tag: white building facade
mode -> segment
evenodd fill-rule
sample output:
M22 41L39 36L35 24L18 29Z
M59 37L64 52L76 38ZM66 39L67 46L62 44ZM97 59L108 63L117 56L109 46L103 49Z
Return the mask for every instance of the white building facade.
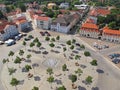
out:
M0 31L0 40L3 41L4 41L15 36L19 34L18 30L15 25L7 25L4 29Z

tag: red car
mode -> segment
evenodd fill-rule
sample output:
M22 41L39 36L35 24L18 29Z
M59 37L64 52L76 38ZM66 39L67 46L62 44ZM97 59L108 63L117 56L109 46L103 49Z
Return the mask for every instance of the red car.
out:
M45 33L44 32L40 32L41 35L44 36L45 36Z

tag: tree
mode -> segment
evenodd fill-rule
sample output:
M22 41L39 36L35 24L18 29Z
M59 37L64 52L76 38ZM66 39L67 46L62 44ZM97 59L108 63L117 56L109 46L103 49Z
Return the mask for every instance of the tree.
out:
M71 40L69 40L65 43L68 45L71 45Z
M91 56L90 52L86 51L84 53L85 56Z
M55 46L54 43L49 44L50 47L54 47Z
M60 40L60 36L58 36L57 35L56 40Z
M108 26L110 29L116 29L116 23L117 22L113 21L109 23Z
M28 71L33 68L29 65L25 65L25 69Z
M75 44L76 42L76 40L74 39L72 39L72 43Z
M63 51L65 52L67 50L64 46Z
M89 84L92 83L92 78L93 77L89 76L84 80Z
M97 63L97 60L93 60L89 63L92 65L95 66L99 65Z
M30 54L29 54L25 57L28 59L29 59L33 56Z
M51 9L55 10L59 10L59 7L57 6L53 6L53 8Z
M75 55L75 56L75 60L78 60L79 58L79 61L81 56L77 55Z
M60 86L62 87L58 87L57 90L66 90L65 86Z
M16 90L17 90L17 88L16 86L20 83L19 82L16 78L12 78L11 82L9 83L13 86L15 86L16 88Z
M52 89L52 84L54 81L54 77L53 76L49 76L51 77L47 78L47 80L50 84L51 82L51 87Z
M8 69L8 65L9 59L3 59L2 63L3 61L3 64L7 63L7 67Z
M54 12L50 9L48 9L48 11L46 13L47 16L53 18L54 16Z
M48 68L47 71L48 74L51 75L53 74L53 72L52 68Z
M45 40L48 41L51 39L48 37L46 37Z
M67 65L65 63L62 67L63 72L64 71L67 71Z
M43 13L44 12L47 12L49 10L47 9L49 8L46 7L42 8Z
M85 49L85 47L82 43L82 45L80 45L80 48Z
M19 4L18 6L21 10L22 12L26 12L26 6L23 4Z
M51 41L54 42L55 42L55 38L51 38Z
M39 88L34 86L32 90L39 90Z
M38 43L39 41L38 37L37 39L36 37L33 41L34 43Z
M71 45L70 49L73 50L74 49L74 45Z
M14 72L15 74L16 70L16 69L12 67L13 68L8 68L9 74L9 75L13 75Z
M15 64L19 64L19 68L20 68L21 58L17 56L14 62Z
M82 73L84 72L79 68L75 71L76 75L77 73L79 77L81 74Z
M36 46L39 48L42 44L39 42L38 41Z
M19 53L20 56L23 56L24 52L23 50L20 50Z
M2 13L0 9L0 19L3 19L4 17L3 13Z
M71 74L69 79L73 82L71 83L73 83L77 81L77 76L72 74L72 76Z
M27 42L23 41L23 47L24 45L26 49L26 43Z
M35 47L35 45L32 41L30 44L31 49L34 45Z
M10 51L8 55L9 57L14 55L14 52L12 51ZM12 58L12 60L13 60L13 59Z

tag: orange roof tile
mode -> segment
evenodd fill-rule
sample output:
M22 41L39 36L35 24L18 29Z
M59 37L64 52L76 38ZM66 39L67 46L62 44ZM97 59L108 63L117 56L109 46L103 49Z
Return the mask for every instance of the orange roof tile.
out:
M25 19L21 19L23 20L18 20L17 19L16 24L21 24L27 22L27 20Z
M82 28L94 29L98 29L98 26L96 24L88 23L84 23L82 26Z
M110 10L100 8L96 10L98 14L105 15L106 15L110 14Z
M93 19L89 18L87 18L86 23L95 23Z
M45 21L48 21L49 19L49 17L43 16L34 15L34 17L33 15L34 19Z
M115 35L120 35L120 31L119 30L115 30L109 29L110 28L106 26L106 27L103 28L103 33Z

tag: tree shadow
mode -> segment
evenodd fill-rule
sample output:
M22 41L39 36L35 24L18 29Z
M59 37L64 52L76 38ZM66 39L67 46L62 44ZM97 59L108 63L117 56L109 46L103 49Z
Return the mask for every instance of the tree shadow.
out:
M84 69L86 68L86 66L82 64L80 64L80 67Z
M43 47L38 48L41 50L42 50L46 49Z
M62 81L57 79L55 79L54 83L55 81L57 85L62 85Z
M25 68L24 66L22 69L22 72L28 72Z
M90 90L99 90L99 88L97 87L92 87L92 89Z
M46 51L44 51L41 53L47 55L49 53Z
M23 85L24 84L24 80L19 80L19 85Z
M79 86L78 85L78 90L87 90L85 87Z
M39 76L34 76L34 80L36 81L40 81L41 80Z
M33 69L35 67L39 67L39 64L35 63L32 64Z
M96 71L100 74L104 73L105 72L101 69L97 69Z
M75 50L71 51L76 54L80 53L79 52Z
M59 46L57 46L55 47L60 49L62 47Z
M24 60L26 61L24 62L31 63L31 60Z

